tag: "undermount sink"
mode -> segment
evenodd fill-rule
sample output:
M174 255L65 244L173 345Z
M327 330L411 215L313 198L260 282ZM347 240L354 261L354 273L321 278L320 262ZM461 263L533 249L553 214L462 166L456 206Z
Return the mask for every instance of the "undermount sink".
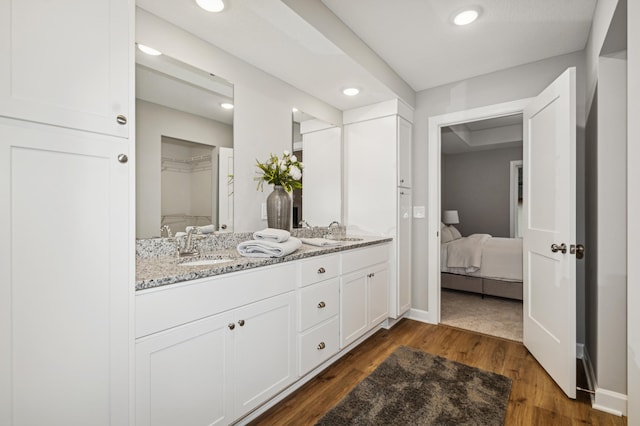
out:
M231 258L214 258L206 259L199 258L201 259L197 259L181 262L178 264L181 266L199 266L214 265L227 262L235 260Z
M343 241L347 242L352 241L350 242L362 241L363 239L364 238L356 237L342 237L332 236L328 236L325 238L332 240L339 241Z

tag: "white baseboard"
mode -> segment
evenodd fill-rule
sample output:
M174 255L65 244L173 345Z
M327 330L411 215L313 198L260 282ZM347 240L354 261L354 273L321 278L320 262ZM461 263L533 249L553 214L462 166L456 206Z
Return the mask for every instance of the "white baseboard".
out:
M622 394L602 388L598 387L596 378L592 363L586 345L580 344L583 355L582 359L589 388L595 391L595 394L591 395L592 408L618 416L622 416L627 414L627 395Z
M627 414L627 395L621 394L620 393L596 387L595 394L595 400L592 405L593 408L602 411L615 415L623 416Z
M412 308L409 312L408 318L425 323L434 324L438 324L437 318L433 318L434 316L433 314L427 311Z

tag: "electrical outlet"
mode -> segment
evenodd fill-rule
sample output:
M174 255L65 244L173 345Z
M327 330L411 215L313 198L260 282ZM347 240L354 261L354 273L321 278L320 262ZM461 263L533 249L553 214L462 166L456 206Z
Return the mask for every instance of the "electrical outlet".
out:
M416 218L425 218L425 206L414 206L413 209L413 217Z
M261 205L261 219L263 220L267 220L267 209L266 204L264 201Z

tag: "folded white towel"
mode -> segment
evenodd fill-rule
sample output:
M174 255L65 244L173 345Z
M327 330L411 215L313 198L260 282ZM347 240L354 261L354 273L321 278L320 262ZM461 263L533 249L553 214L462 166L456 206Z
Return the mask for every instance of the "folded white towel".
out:
M254 232L253 236L255 240L262 240L280 243L287 241L290 237L290 232L282 229L266 228L266 229L259 231Z
M185 232L176 232L175 236L176 238L185 236L188 234Z
M264 240L250 240L242 242L237 246L237 250L240 255L248 257L282 257L294 252L301 247L302 243L298 238L292 237L287 240L287 241L280 243Z
M343 244L340 241L332 240L324 238L301 238L302 243L309 245L325 247L328 246L338 246Z
M212 223L211 225L199 226L190 226L186 227L185 231L189 233L190 229L196 228L199 232L203 234L207 234L214 233L215 231L215 227Z

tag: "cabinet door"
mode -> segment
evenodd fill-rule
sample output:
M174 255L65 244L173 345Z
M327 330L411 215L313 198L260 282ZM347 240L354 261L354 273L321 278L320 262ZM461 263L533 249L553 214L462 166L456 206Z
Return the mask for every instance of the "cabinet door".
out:
M340 323L341 349L347 346L365 333L368 329L367 306L367 278L366 273L362 271L358 271L341 277L340 294Z
M398 116L398 122L397 147L398 169L397 186L402 187L411 188L412 184L411 180L412 176L411 151L412 153L412 124L406 120Z
M375 266L367 270L368 286L367 292L368 308L368 329L382 322L388 317L389 273L388 263L384 263Z
M394 235L396 223L396 207L393 202L397 188L396 136L397 116L390 116L372 120L350 124L344 126L345 141L345 172L348 225L386 235Z
M412 195L410 189L400 188L398 192L398 204L399 208L398 223L398 235L396 252L397 260L397 277L396 288L391 290L396 290L396 318L410 309L411 303L411 248L412 242L411 238L412 222Z
M117 115L128 116L131 60L133 45L133 2L126 0L67 0L63 2L34 0L0 0L0 116L8 117L107 134L127 137L129 125L122 125L117 122Z
M241 416L258 406L286 387L296 379L295 292L290 292L285 294L251 304L233 311L234 319L236 325L234 333L234 349L236 412Z
M153 425L177 425L192 426L229 424L233 420L232 407L231 379L232 345L233 332L228 325L231 320L227 313L204 319L141 339L136 344L136 424L140 426Z
M130 231L129 188L132 164L117 161L118 154L128 154L128 147L124 139L31 124L0 118L0 223L5 224L5 234L0 241L0 394L0 424L127 425L129 420L129 354L131 350L131 302L134 290L130 260L133 255L133 237Z

